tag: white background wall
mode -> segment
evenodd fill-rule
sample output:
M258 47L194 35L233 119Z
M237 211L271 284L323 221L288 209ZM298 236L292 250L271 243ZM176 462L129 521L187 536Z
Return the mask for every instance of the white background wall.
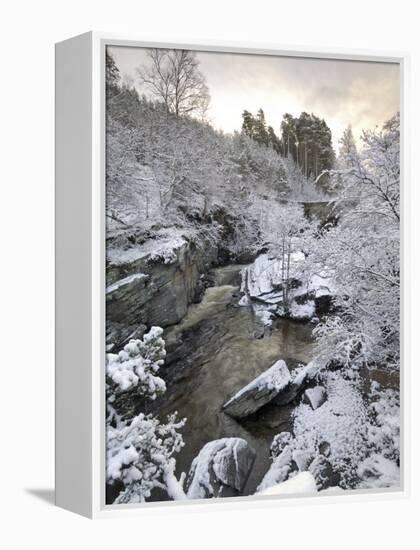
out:
M409 500L350 503L291 506L261 511L215 512L155 513L145 518L92 522L55 508L39 496L50 498L53 484L53 186L54 42L92 29L162 40L173 38L201 41L208 39L272 42L287 46L358 48L412 51L412 91L411 118L413 162L411 192L413 247L410 257L413 269L412 281L418 280L418 224L413 210L419 199L417 175L419 140L419 21L412 1L354 0L350 2L301 0L290 1L162 0L151 2L123 0L47 0L29 1L9 0L1 9L1 98L0 102L1 180L0 236L2 245L0 312L2 344L0 379L0 461L1 539L10 538L4 548L121 548L251 548L379 548L415 548L418 541L419 477L417 473L419 407L415 397L419 383L416 363L419 354L413 353L411 382L413 389L412 418L413 482L412 496ZM417 347L418 323L413 328L413 347ZM413 287L412 300L418 299L418 292Z

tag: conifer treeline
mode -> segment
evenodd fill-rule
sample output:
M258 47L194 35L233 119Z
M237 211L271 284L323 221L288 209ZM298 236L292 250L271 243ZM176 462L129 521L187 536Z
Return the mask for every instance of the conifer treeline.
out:
M278 153L285 157L292 157L306 176L316 177L324 170L331 169L334 163L335 157L331 139L331 132L326 122L313 114L302 112L299 117L294 117L288 113L284 114L281 124L281 138L277 136L272 126L267 125L263 109L259 109L255 116L245 109L242 114L242 132L260 144L271 147Z

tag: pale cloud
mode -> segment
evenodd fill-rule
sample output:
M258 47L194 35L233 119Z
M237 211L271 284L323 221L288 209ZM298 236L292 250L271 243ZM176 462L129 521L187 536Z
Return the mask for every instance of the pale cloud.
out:
M229 133L241 128L241 113L245 109L255 113L260 107L264 109L268 123L278 132L282 117L286 111L297 117L303 111L311 112L325 119L331 129L335 148L344 129L348 124L352 125L355 136L359 136L362 130L380 126L400 108L399 85L399 68L397 64L271 56L202 52L198 52L201 69L207 79L211 95L210 120L214 126ZM132 79L136 77L136 68L146 62L145 50L140 48L114 47L112 51L121 73Z

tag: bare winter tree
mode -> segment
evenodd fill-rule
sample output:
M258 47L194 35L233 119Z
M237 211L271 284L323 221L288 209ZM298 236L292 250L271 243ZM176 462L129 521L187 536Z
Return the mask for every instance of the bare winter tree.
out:
M204 118L210 101L209 91L204 76L199 69L199 63L195 52L187 50L159 49L149 49L147 55L150 63L138 69L139 80L148 87L152 94L166 105L168 111L178 116L194 114L200 118Z

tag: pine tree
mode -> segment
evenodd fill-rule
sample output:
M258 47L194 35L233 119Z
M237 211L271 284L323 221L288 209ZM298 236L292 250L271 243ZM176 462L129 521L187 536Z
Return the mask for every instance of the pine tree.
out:
M244 110L242 114L243 123L242 124L242 132L249 137L254 138L254 130L255 120L253 116L249 111L245 110Z
M277 135L276 135L274 130L272 126L268 126L267 130L268 138L268 143L277 153L281 154L282 150L281 142Z
M287 113L283 116L283 120L281 125L283 146L285 152L285 156L292 156L296 163L307 177L311 176L316 177L324 170L332 169L335 159L335 154L332 145L331 132L325 121L313 114L303 112L296 118Z
M284 153L286 157L293 156L293 152L295 147L296 137L296 120L290 113L285 113L283 116L283 120L281 124L282 138Z
M120 72L116 64L114 59L109 51L109 48L106 48L106 56L105 65L106 69L105 73L106 81L106 86L107 98L108 98L118 93L118 90L120 82Z
M257 113L255 120L254 126L255 140L261 144L268 145L269 141L269 137L266 124L264 111L261 107Z

